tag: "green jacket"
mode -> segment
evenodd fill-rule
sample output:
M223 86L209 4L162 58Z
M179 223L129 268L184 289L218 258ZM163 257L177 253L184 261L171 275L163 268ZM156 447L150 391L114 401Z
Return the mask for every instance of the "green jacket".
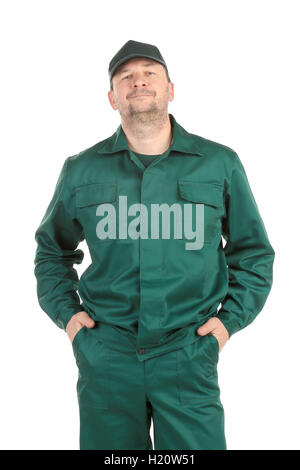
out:
M122 126L110 137L65 160L57 182L53 196L35 235L37 245L34 271L37 281L37 293L40 306L60 328L65 329L71 316L84 309L97 323L106 327L106 332L113 331L116 344L130 340L140 360L177 349L197 339L196 329L211 317L216 316L221 320L231 335L251 323L264 306L272 285L274 251L269 240L243 166L235 151L226 146L189 133L169 114L173 132L173 140L168 150L145 167L141 161L129 148ZM159 235L151 230L153 207L164 203L167 208L176 203L177 209L168 214L159 216ZM82 263L84 252L77 247L83 239L87 242L92 262L79 279L74 264ZM191 243L186 219L203 236L197 248L187 249L186 242ZM164 222L171 232L165 239L161 232ZM203 223L196 226L196 209ZM144 207L143 216L139 219L139 210L141 203ZM107 230L109 238L102 237ZM136 236L140 229L142 236ZM116 222L113 229L112 220Z

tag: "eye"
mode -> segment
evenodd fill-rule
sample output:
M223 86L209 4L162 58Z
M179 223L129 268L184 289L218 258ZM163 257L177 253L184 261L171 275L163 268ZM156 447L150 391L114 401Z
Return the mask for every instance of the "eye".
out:
M123 80L129 77L131 75L126 75L128 76L125 76L121 79ZM147 73L152 74L154 74L154 72L148 71L147 72Z

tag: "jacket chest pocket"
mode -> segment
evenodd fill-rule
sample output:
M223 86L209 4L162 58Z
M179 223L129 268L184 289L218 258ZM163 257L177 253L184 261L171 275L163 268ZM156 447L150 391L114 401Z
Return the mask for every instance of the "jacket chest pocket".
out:
M75 198L77 217L84 229L86 240L91 243L96 243L117 238L118 231L117 228L117 185L112 182L100 182L81 186L77 188Z
M182 206L182 237L186 242L191 241L190 245L190 249L195 249L203 244L211 244L217 237L221 238L222 228L221 218L223 209L223 203L222 186L217 184L188 181L182 179L178 181L178 190L179 196ZM198 241L194 248L193 247L194 241Z

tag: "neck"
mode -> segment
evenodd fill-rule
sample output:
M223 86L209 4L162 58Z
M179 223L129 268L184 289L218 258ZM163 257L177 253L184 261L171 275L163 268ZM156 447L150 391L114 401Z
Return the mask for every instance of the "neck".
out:
M138 153L150 155L156 155L164 153L170 146L172 138L172 127L168 113L159 119L149 122L140 122L130 123L122 118L122 127L127 139L128 145L131 150Z

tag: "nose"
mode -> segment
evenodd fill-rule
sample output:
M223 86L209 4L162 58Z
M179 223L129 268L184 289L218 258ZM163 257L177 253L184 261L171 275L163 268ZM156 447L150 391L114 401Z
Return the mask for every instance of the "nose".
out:
M135 80L134 81L132 85L134 89L141 87L143 89L147 88L148 84L146 80L142 78L139 78Z
M132 84L133 87L135 88L140 86L144 88L145 87L147 87L148 83L147 79L142 72L136 72L133 77Z

